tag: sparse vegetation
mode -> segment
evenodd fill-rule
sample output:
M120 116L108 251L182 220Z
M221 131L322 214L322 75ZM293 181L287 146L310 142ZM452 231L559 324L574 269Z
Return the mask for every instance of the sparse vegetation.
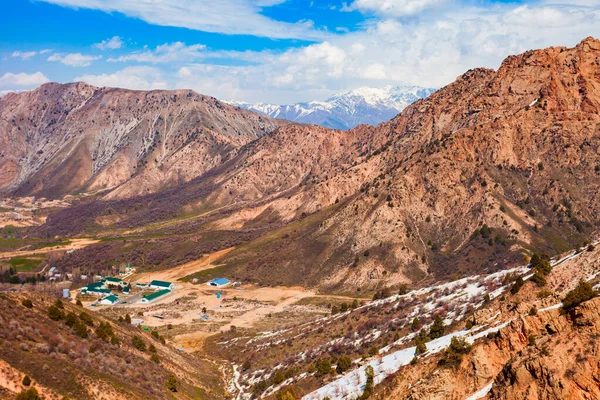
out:
M15 400L41 400L41 398L36 388L32 387L19 393L15 398Z
M510 290L513 295L517 294L523 286L524 285L524 281L522 277L519 276L514 282Z
M146 349L147 347L145 342L137 335L132 337L132 343L133 347L143 352L147 350Z
M436 315L433 322L432 326L430 327L429 334L429 338L432 340L442 337L445 334L445 330L442 318L438 315Z
M455 336L451 338L451 342L449 347L444 351L442 359L440 360L440 364L448 368L452 368L456 369L460 366L463 356L469 353L472 347L464 338Z
M350 369L352 365L352 360L347 356L343 356L338 359L338 361L336 367L336 373L341 374Z
M569 310L577 306L583 302L589 300L598 296L598 293L594 290L589 282L585 281L581 281L576 288L569 292L563 300L563 310Z
M371 397L373 393L374 385L374 372L373 367L369 365L370 366L367 366L365 370L365 374L367 379L366 381L365 388L362 394L359 398L359 400L365 400Z
M169 374L169 375L166 381L165 385L167 389L168 390L172 392L177 392L177 379L174 374Z

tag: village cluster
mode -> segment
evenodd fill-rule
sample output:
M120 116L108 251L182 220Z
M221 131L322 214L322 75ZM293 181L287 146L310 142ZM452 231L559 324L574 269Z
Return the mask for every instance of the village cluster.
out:
M79 289L79 294L86 297L91 296L97 299L91 303L91 306L104 305L149 304L172 294L176 286L173 282L158 280L152 280L147 283L137 282L133 283L126 280L135 273L135 268L129 264L123 272L121 277L106 277L96 276L97 281L89 284ZM206 283L210 287L223 287L229 285L230 281L225 278L218 278ZM70 291L64 290L64 297L70 297Z

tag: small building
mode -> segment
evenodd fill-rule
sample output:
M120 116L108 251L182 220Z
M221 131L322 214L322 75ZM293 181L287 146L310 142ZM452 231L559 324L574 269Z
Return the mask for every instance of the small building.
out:
M151 294L144 295L140 302L146 304L156 300L162 297L171 293L171 291L167 289L163 289Z
M112 293L110 289L105 289L99 288L101 289L88 289L85 293L82 289L82 294L88 294L100 296L104 296L111 295Z
M216 278L208 283L209 286L220 287L222 287L230 284L230 282L228 279L224 278Z
M123 281L121 278L112 277L108 277L103 280L103 281L106 286L122 286L124 282Z
M112 294L104 298L100 301L100 304L105 305L112 305L116 303L119 299L117 295Z
M150 282L149 286L151 289L160 290L172 290L174 285L170 282L162 281L158 280L154 280Z
M70 292L70 290L65 288L65 289L62 290L63 299L64 298L69 298L71 297Z
M140 283L136 283L135 286L139 288L147 288L148 286L148 284Z
M129 294L130 293L130 289L129 286L127 286L123 289L123 293L125 294Z
M48 270L48 274L50 275L54 274L54 271L56 271L56 267L52 267Z

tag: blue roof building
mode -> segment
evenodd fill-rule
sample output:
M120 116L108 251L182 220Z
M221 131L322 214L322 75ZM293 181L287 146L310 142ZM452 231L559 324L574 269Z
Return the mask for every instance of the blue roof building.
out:
M230 284L230 282L228 279L224 278L217 278L209 282L210 287L211 286L220 287Z

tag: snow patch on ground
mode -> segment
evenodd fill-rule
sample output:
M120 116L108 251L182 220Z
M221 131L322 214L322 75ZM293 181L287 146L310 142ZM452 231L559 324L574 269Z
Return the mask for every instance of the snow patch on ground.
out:
M464 400L477 400L485 397L491 390L493 385L493 381L487 385L479 391L475 393Z

